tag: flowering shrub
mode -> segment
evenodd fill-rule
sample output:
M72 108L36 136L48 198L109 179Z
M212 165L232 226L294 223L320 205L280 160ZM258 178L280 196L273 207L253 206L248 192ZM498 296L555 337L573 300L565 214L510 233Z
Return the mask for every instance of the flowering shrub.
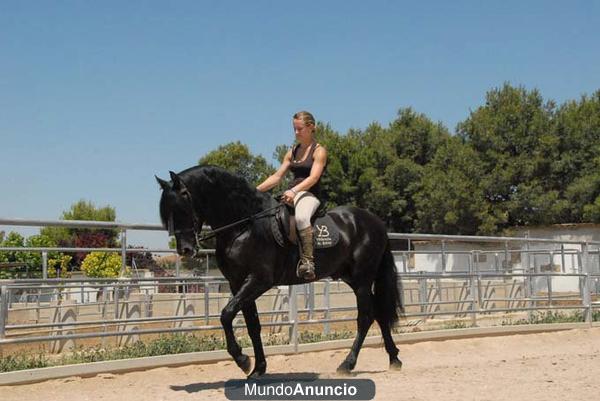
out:
M56 259L52 259L48 260L48 277L53 278L57 278L57 272L60 272L60 278L67 278L71 277L71 273L68 270L69 264L72 258L72 257L68 255L64 255L61 257Z
M85 258L81 265L81 270L89 277L108 278L119 277L122 265L121 255L115 253L95 252L90 252ZM129 274L130 270L127 266L126 269L126 274Z

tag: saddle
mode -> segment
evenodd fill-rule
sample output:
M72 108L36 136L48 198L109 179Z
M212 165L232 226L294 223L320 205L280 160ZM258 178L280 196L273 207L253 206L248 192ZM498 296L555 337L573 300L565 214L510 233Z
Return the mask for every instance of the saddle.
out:
M278 212L271 217L271 230L274 238L278 245L282 247L289 245L296 245L298 242L298 238L293 207L286 205L278 209ZM326 212L325 207L320 206L312 217L311 222L313 229L314 249L329 248L335 246L339 240L339 231L332 218Z

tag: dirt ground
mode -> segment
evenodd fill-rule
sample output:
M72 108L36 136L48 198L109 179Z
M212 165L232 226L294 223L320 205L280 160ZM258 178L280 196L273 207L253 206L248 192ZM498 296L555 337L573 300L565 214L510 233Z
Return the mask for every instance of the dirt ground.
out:
M418 343L401 347L401 358L405 365L401 372L387 370L387 356L382 348L363 348L353 377L371 379L376 383L376 400L494 400L511 401L594 400L600 397L600 327L560 332ZM224 383L229 379L240 379L245 375L230 361L207 365L193 365L175 368L160 368L147 371L122 374L104 374L89 378L75 377L26 385L0 387L1 401L18 400L168 400L225 400ZM304 379L313 377L336 378L335 369L347 354L346 349L285 356L272 356L268 358L268 376Z

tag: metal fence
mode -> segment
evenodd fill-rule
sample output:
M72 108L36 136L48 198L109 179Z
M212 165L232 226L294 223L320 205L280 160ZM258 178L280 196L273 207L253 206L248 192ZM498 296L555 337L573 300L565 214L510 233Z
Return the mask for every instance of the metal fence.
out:
M408 250L394 252L399 272L398 279L406 312L401 328L408 329L412 326L432 322L451 325L505 324L510 320L531 319L533 313L558 310L570 312L591 324L600 306L600 269L597 261L599 243L526 238L459 236L393 233L390 238L408 240ZM229 300L226 282L222 277L210 276L159 278L136 277L115 279L48 279L46 272L43 279L0 280L0 345L48 342L51 349L58 352L73 346L75 342L115 340L117 345L124 345L147 335L184 332L208 332L221 329L219 322L220 310ZM276 287L258 299L262 325L272 333L285 335L289 343L297 347L301 330L314 327L326 334L355 320L355 303L353 292L342 283L327 279L304 285ZM0 219L0 225L89 227L121 229L121 247L104 249L74 248L0 248L0 252L11 251L39 252L43 255L53 251L72 252L102 251L121 253L124 262L127 254L136 252L173 253L171 249L128 249L126 231L131 229L162 230L160 226L94 222L34 221ZM410 261L421 254L436 260L436 269L419 271L419 266L410 266ZM440 250L418 250L417 241L437 241ZM475 244L470 251L451 249L457 241ZM548 258L552 269L545 271L535 260L541 257ZM477 244L497 244L499 249L474 249ZM482 263L481 255L493 255L493 262ZM243 319L238 319L233 327L244 330ZM517 254L521 256L518 263L508 263L515 260ZM554 271L555 259L559 262L558 271ZM207 259L213 251L205 250ZM574 261L570 266L567 259Z

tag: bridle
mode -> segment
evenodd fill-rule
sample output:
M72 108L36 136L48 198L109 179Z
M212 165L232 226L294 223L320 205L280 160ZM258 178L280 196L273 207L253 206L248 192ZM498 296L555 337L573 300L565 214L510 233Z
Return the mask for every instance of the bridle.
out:
M192 231L195 239L195 251L201 248L201 243L213 238L219 233L248 222L252 222L256 219L274 215L276 213L267 213L284 206L283 202L279 204L229 224L210 230L210 232L202 236L202 226L195 210L191 193L186 189L185 189L179 193L188 200L189 209L191 213L193 226L190 228L179 230L174 229L173 217L171 213L168 223L168 229L169 235L175 235Z

